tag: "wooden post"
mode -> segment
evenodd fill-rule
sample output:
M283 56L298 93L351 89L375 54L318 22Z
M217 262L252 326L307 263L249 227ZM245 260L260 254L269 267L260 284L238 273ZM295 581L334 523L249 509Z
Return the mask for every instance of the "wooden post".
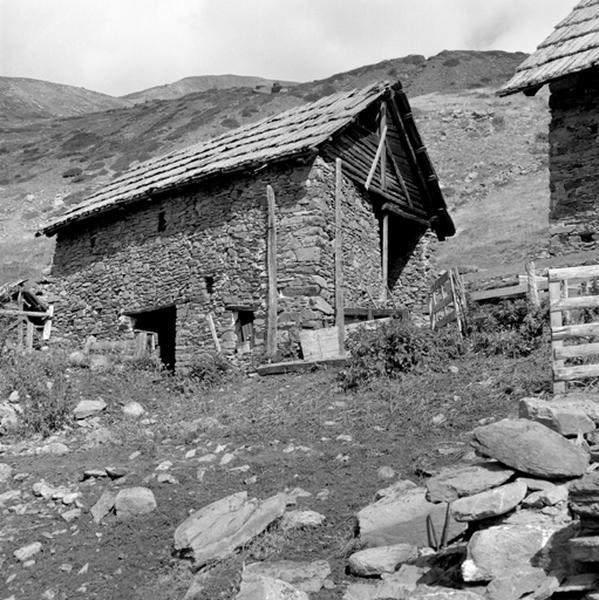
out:
M277 237L275 211L275 197L274 192L271 186L267 185L268 220L267 227L267 261L268 283L267 325L266 348L267 357L272 358L276 355L277 349L277 315L278 309L277 305L278 301L277 264Z
M52 321L54 314L54 305L50 304L48 308L47 314L47 318L44 323L43 329L42 340L46 341L50 339L52 327Z
M335 194L335 241L334 245L335 251L335 309L338 343L340 356L345 356L345 334L344 311L344 299L343 288L344 284L343 275L343 251L342 228L342 164L341 159L337 158L336 163Z
M383 144L387 143L385 139L387 128L386 107L384 101L380 107L380 111L379 134L380 138L383 139ZM386 153L385 148L381 154L380 163L381 173L381 177L380 181L382 190L386 190Z
M213 313L207 313L206 317L212 337L217 353L221 354L221 348L212 314Z
M527 295L528 301L531 307L536 308L540 307L540 302L537 283L536 276L535 267L535 263L532 261L528 261L525 266L527 278Z
M17 344L18 348L21 350L25 347L24 323L25 317L21 316L18 320L18 324L17 335L18 339ZM22 313L24 310L24 304L23 299L22 292L23 291L19 290L17 302L18 307L18 311Z
M25 352L30 353L33 351L33 347L34 327L33 323L29 319L26 322L26 335Z
M382 254L382 282L381 301L385 302L387 301L388 281L388 253L389 231L389 214L384 212L382 224L382 246L381 250Z

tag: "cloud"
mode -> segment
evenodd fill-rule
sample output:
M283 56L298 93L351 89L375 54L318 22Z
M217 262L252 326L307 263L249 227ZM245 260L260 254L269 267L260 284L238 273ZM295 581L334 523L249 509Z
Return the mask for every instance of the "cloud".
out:
M500 49L531 51L571 9L576 0L399 0L51 0L0 0L0 75L31 77L78 85L117 95L176 80L189 75L235 73L291 80L311 80L371 63L408 54L433 55L444 49Z

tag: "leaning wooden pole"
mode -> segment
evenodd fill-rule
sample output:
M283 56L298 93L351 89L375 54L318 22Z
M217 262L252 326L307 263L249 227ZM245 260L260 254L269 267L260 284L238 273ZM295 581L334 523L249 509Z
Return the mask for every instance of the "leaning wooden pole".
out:
M268 284L267 325L266 353L269 358L273 358L277 352L277 330L278 294L277 271L277 237L275 211L275 197L274 192L271 186L268 184L266 189L267 193L268 214L267 229L267 262Z
M388 294L388 265L389 263L388 258L389 250L388 252L389 238L389 216L388 212L385 212L382 221L382 237L381 260L382 282L381 301L386 302Z
M344 298L343 289L344 285L343 276L343 250L342 227L342 160L337 157L336 162L335 195L335 297L335 311L339 350L340 356L345 356L345 334L344 311Z

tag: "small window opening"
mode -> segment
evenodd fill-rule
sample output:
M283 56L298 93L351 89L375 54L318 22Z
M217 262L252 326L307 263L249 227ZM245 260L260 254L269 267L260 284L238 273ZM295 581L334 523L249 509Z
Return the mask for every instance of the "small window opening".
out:
M93 249L96 247L96 236L92 235L90 238L90 248Z
M580 237L582 242L585 243L589 243L594 241L594 233L595 232L591 231L580 232Z
M205 276L204 278L206 290L209 295L212 295L214 292L214 276Z
M159 212L158 217L158 231L161 232L165 230L166 226L166 218L165 213L163 210Z
M238 313L236 324L236 331L238 343L238 347L246 346L251 348L254 344L254 311L240 310Z

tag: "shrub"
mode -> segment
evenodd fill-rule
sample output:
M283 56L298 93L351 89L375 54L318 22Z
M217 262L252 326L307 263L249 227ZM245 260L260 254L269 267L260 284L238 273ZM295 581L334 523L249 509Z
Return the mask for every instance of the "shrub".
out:
M473 351L483 351L486 355L502 354L508 357L524 357L529 355L543 343L547 342L547 338L549 330L548 306L545 302L540 308L532 310L525 298L516 300L506 300L501 302L474 307L470 310L470 320L469 335Z
M419 367L426 365L434 369L444 362L461 354L465 351L463 344L451 331L436 333L424 328L419 328L409 322L401 320L394 320L374 329L360 328L349 335L347 341L347 348L350 354L345 368L340 371L339 379L345 389L353 388L381 376L397 378Z
M21 429L24 434L39 434L46 436L64 427L71 419L72 398L71 387L66 372L66 359L60 355L47 353L36 352L24 355L13 351L5 351L0 356L0 368L1 372L0 389L5 395L14 390L19 392L23 411L20 417Z
M188 369L186 377L195 383L200 383L205 387L215 387L222 383L227 374L232 370L232 364L221 354L209 354L207 353L200 356Z

